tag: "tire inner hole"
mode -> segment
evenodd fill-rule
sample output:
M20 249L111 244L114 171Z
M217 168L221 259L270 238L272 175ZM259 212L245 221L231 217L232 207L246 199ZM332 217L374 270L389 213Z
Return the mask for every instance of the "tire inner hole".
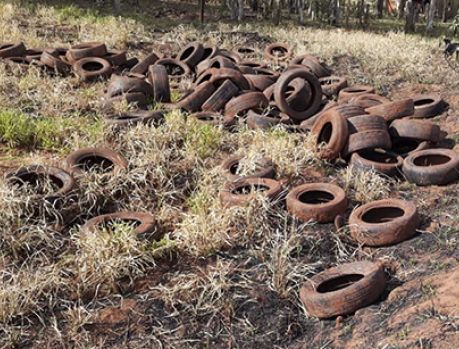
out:
M404 210L400 208L396 207L380 207L376 208L373 208L364 213L362 217L362 221L369 223L377 224L389 222L404 215Z
M11 183L20 187L22 187L25 185L31 187L34 192L38 194L45 194L57 191L62 188L64 184L62 180L61 180L55 176L41 173L29 172L28 173L18 174L11 179Z
M288 50L282 47L276 47L271 50L271 54L274 56L285 56L288 51Z
M169 64L164 64L165 67L168 74L168 75L177 76L183 75L185 72L183 68L178 65L171 63L167 63Z
M364 159L369 160L375 162L389 164L393 164L398 162L397 158L394 156L390 154L385 152L381 152L373 150L374 151L365 151L358 154Z
M361 274L344 274L346 275L339 276L325 281L320 284L317 288L317 292L322 293L332 292L343 289L355 283L365 277Z
M307 191L301 194L298 198L300 202L307 204L322 204L327 203L331 201L336 197L330 193L325 191L317 190L310 190L312 191Z
M403 138L393 141L392 147L392 151L393 151L398 154L403 154L408 153L414 150L420 145L421 141L406 138Z
M328 143L330 140L332 135L333 127L331 123L329 122L327 122L322 128L319 134L318 140L319 144L324 143L328 144Z
M77 167L87 172L91 171L99 173L106 173L112 171L114 167L114 163L110 160L104 157L95 155L88 155L90 156L83 157L77 162Z
M181 60L188 59L186 58L190 57L194 50L194 47L190 47L186 49L182 54L179 59Z
M84 70L94 72L94 71L98 71L102 69L103 67L104 66L100 63L98 62L88 62L84 64L83 63L82 67Z
M241 195L247 195L254 192L264 192L269 190L269 187L265 185L259 184L247 184L249 185L240 186L236 188L231 191L232 194Z
M435 101L432 99L425 98L427 99L422 99L414 101L414 106L417 107L429 104Z
M141 225L141 221L140 221L136 219L120 218L115 218L117 219L110 220L103 223L99 225L102 229L105 229L109 231L113 231L120 227L126 227L130 229L135 229L139 226Z
M442 155L423 155L425 156L420 156L414 159L413 163L417 166L423 166L423 167L439 165L444 164L450 161L451 159L450 157Z

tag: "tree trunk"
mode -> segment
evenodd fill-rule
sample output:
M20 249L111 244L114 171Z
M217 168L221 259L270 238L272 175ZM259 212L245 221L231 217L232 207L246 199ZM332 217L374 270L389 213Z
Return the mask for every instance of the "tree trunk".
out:
M230 19L232 20L236 20L238 16L237 0L227 0L227 6L230 11Z
M399 0L398 9L398 18L400 19L404 18L405 14L405 12L406 0Z
M437 0L431 0L429 7L427 23L426 31L430 34L433 30L434 24L434 20L437 7Z
M119 14L121 11L121 0L113 0L113 5L115 12Z
M416 17L415 8L415 4L413 0L409 0L406 2L405 15L405 33L414 33L415 31L415 21Z
M243 20L244 16L244 0L238 0L237 5L238 3L238 14L237 18L239 22Z
M305 9L305 0L298 0L298 4L299 22L302 25L306 24L305 23L304 13Z
M274 25L278 26L280 22L281 12L281 0L274 0L274 4L273 19Z
M376 6L377 8L377 15L379 19L383 18L383 12L385 0L377 0Z

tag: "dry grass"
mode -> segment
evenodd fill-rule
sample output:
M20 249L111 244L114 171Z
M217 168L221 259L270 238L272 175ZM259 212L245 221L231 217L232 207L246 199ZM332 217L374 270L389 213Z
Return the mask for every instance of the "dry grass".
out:
M132 315L140 334L131 336L132 347L162 347L184 348L208 346L247 347L285 347L307 333L313 333L314 320L306 317L297 296L300 284L325 266L375 255L349 243L348 231L333 232L331 226L301 224L290 217L281 202L269 202L260 197L246 207L226 208L220 203L219 194L225 181L219 165L227 155L244 154L240 173L249 174L262 157L274 162L278 179L284 180L286 192L292 184L304 181L303 172L309 168L326 168L326 175L343 186L354 205L389 196L396 183L371 172L360 172L350 168L339 170L317 159L310 135L292 134L277 128L266 132L243 129L235 133L195 122L176 111L167 114L165 123L157 127L139 126L119 131L103 127L104 109L99 105L104 83L82 84L74 77L51 77L33 68L24 73L0 65L0 119L0 140L5 150L34 162L61 165L63 156L71 150L90 145L104 145L118 151L129 160L129 168L115 175L91 173L79 178L75 194L78 200L63 203L72 218L64 220L61 211L33 199L34 187L25 193L0 181L0 348L19 347L30 341L36 346L127 347L112 339L126 336L105 333L94 324L101 309L118 306L129 296L142 304L142 311ZM441 83L455 89L458 83L447 70L441 69L441 58L435 53L437 41L398 34L384 35L293 27L276 28L251 24L235 26L225 24L211 25L208 32L189 25L178 26L158 39L150 30L134 20L109 16L100 18L75 6L55 8L43 5L20 6L13 2L0 4L0 41L24 41L28 47L60 46L72 41L101 40L116 48L129 48L129 52L142 56L158 44L172 41L180 46L192 40L201 40L230 49L245 43L262 47L265 39L284 41L295 45L295 52L318 54L353 81L373 84L385 93L395 81ZM153 213L164 238L156 242L140 240L132 234L132 227L122 225L111 231L102 230L90 235L82 233L80 227L90 217L119 210L133 210ZM255 42L243 33L256 30L264 34ZM136 289L138 279L148 284L139 294ZM134 47L140 41L151 43L143 47ZM448 249L456 239L448 236ZM116 109L125 110L128 106L120 105ZM26 152L30 149L38 151L31 155Z

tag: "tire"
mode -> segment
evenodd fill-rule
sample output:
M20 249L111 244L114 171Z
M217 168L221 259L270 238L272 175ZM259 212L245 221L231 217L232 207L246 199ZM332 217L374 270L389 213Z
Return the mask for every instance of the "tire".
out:
M228 68L221 68L219 69L213 68L208 71L211 73L211 77L210 81L215 84L220 85L224 80L230 79L241 91L246 90L250 90L250 84L244 76L238 71L234 69Z
M264 53L264 57L269 60L280 61L284 61L288 59L292 56L292 49L289 45L281 43L273 43L265 47Z
M273 179L253 177L248 177L232 182L226 183L220 193L220 198L222 202L226 207L239 206L244 206L253 201L258 193L267 198L268 200L273 201L278 198L282 190L281 183ZM245 194L244 190L248 190L249 192ZM263 189L263 191L258 190L258 188ZM257 189L254 193L253 189Z
M392 177L397 176L401 174L401 170L403 163L403 158L394 153L390 152L380 149L369 150L358 152L353 153L350 160L350 164L359 169L364 170L373 170L381 174Z
M211 111L215 112L223 110L227 102L232 98L238 94L239 88L229 79L222 83L210 97L203 103L202 108L203 111Z
M313 125L311 132L314 136L316 146L319 151L319 157L328 160L333 160L339 157L347 142L349 135L347 119L342 116L333 108L332 108L322 114ZM319 146L325 142L325 146L319 149Z
M364 109L376 106L382 104L391 102L391 100L385 97L372 93L365 93L351 98L348 102L348 104L353 105L355 105L363 108Z
M353 85L342 89L338 95L338 102L341 103L346 103L351 99L360 95L367 94L374 94L375 91L373 87L364 85Z
M84 234L89 234L97 232L97 228L111 222L117 222L130 224L135 223L139 224L135 228L133 232L137 237L145 239L158 240L161 238L161 234L157 230L154 216L148 213L128 211L119 212L101 215L91 219L84 224L81 229Z
M224 160L221 165L222 170L225 177L230 181L234 181L239 180L243 178L268 178L273 179L275 176L275 171L274 166L271 160L263 157L260 161L264 164L256 164L262 166L258 166L252 174L248 176L241 176L237 174L238 167L240 162L244 157L243 155L233 155Z
M355 116L347 119L348 123L349 136L348 141L343 151L344 156L348 156L355 152L370 149L378 148L387 149L391 149L391 139L387 129L387 126L384 118L380 116L370 115L363 115L359 116Z
M213 57L217 54L218 50L216 46L210 46L208 47L204 47L202 59L202 61L213 58Z
M445 185L455 181L459 178L459 157L454 150L446 149L429 149L413 152L404 160L403 168L403 172L408 181L422 186L429 185Z
M310 131L312 128L315 122L322 116L324 112L329 110L338 106L336 102L334 101L329 101L325 99L323 99L319 110L316 114L309 118L301 122L300 125L301 128L306 131Z
M160 59L158 54L154 52L153 52L148 55L142 60L132 67L130 70L131 73L144 75L147 73L148 69L151 65L153 65Z
M191 70L189 66L185 63L177 59L169 58L163 58L156 61L154 65L163 65L166 69L170 79L180 79L191 75Z
M24 55L26 51L26 49L25 45L21 42L19 43L1 43L0 46L0 58L19 57Z
M235 63L229 59L225 57L221 56L217 56L210 59L207 59L200 62L196 67L196 73L198 77L209 69L214 68L220 69L221 68L228 68L235 69L236 67Z
M271 111L266 115L264 114L260 114L250 109L247 114L246 123L249 129L258 129L265 130L273 127L282 123L282 120L288 120L288 116L285 114L279 112Z
M40 58L40 62L53 71L57 74L65 75L69 73L71 69L71 66L56 56L51 52L44 50Z
M314 75L303 69L300 68L287 71L280 76L274 87L274 97L276 104L280 110L296 121L302 121L315 114L320 107L322 96L322 92L320 84L318 80ZM310 86L312 95L310 103L308 107L302 110L295 110L288 102L285 94L291 81L298 78L300 78L306 81Z
M245 58L251 57L255 57L259 54L258 49L257 49L253 47L243 46L239 46L238 48L237 46L236 52L241 56Z
M371 115L378 115L383 116L386 121L389 122L407 116L413 115L414 111L414 104L412 98L407 98L409 99L404 99L390 102L381 104L365 109L365 112Z
M300 291L300 298L309 314L310 315L322 319L335 317L335 316L352 314L357 310L373 303L381 296L386 286L386 278L383 269L379 264L364 261L345 264L330 268L314 276L304 283Z
M103 58L91 57L81 59L74 63L72 67L75 74L79 76L83 81L93 81L101 79L109 79L113 71L111 66L109 62Z
M185 97L180 100L177 104L178 107L192 113L196 112L200 110L202 106L215 91L216 89L213 83L207 81L197 86L192 93Z
M255 90L259 91L263 91L267 88L275 83L275 78L269 76L263 75L249 74L245 74L244 77L251 83Z
M251 109L257 110L267 108L269 103L263 93L259 92L248 92L233 98L226 104L224 111L224 116L227 118L235 118L238 116L245 116L246 112Z
M148 78L153 88L153 94L155 102L160 102L158 103L164 102L168 103L171 102L171 94L169 82L169 77L167 71L165 67L161 65L153 65L149 67L148 74Z
M25 59L30 63L34 62L38 62L42 59L41 58L42 53L46 50L38 49L27 49L24 54ZM59 54L56 50L50 49L47 51L52 54L54 56L58 56Z
M445 107L445 103L442 98L438 95L434 94L428 94L426 95L420 95L413 97L414 105L414 112L413 117L418 118L428 118L440 115L443 111Z
M386 199L371 202L359 207L352 212L349 219L349 224L351 235L356 242L368 246L386 246L395 244L408 239L414 235L420 223L420 219L415 204L411 202L397 199Z
M401 120L396 120L391 123L389 128L389 132L392 138L405 138L436 143L440 141L440 128L439 126L427 121L422 121L410 119L399 119Z
M68 53L74 62L80 60L84 58L93 57L102 57L107 55L107 48L105 44L101 42L86 42L82 43L72 46L68 51Z
M343 77L335 76L327 76L319 78L319 82L320 82L323 94L329 98L332 98L333 96L337 96L342 89L347 87L348 85L347 79Z
M120 129L137 125L142 124L152 126L158 126L164 123L164 112L160 111L140 110L135 110L133 111L129 111L118 116L106 118L105 120L106 124L115 128L116 129Z
M303 59L300 64L306 67L307 68L315 75L319 78L323 78L326 77L331 76L332 72L331 69L324 64L319 61L316 57L308 55L305 55Z
M73 152L67 156L67 157L64 161L65 167L73 176L82 175L91 170L97 169L99 173L117 173L128 168L128 161L121 155L107 148L84 148Z
M127 61L127 51L123 50L114 50L112 51L108 51L106 55L101 58L103 58L110 62L111 66L123 66Z
M49 177L58 189L54 192L49 194L37 194L31 198L35 200L44 200L54 205L55 205L58 200L67 196L75 189L75 181L71 174L60 168L50 166L36 165L25 167L21 167L6 174L6 179L8 184L21 186L25 183L35 183L44 176Z
M241 59L240 55L233 51L229 51L224 49L219 49L216 54L216 56L221 56L225 57L229 59L236 64L240 63L242 61L242 57Z
M189 44L182 49L177 56L179 60L187 64L190 68L194 68L200 61L201 63L202 58L204 55L204 48L202 44L198 42L194 42Z
M152 86L143 79L135 77L126 76L112 75L108 85L106 95L110 97L113 97L128 93L141 93L147 96L153 95L153 90Z
M288 212L296 218L303 222L313 221L323 223L332 222L336 216L345 212L347 208L348 201L345 194L344 190L334 184L324 183L308 183L293 188L288 194L286 200Z
M432 146L430 142L414 140L415 139L404 138L392 137L392 143L391 152L396 154L404 158L408 156L413 152L421 150L424 150L432 148Z

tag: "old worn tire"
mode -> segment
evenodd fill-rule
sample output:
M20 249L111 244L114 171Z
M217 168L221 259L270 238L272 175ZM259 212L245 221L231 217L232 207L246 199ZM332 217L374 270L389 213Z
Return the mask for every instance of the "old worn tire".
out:
M71 68L69 64L65 62L55 53L44 50L40 58L40 62L44 65L58 74L66 74L70 72Z
M251 83L255 90L259 91L263 91L268 87L274 84L276 80L274 77L269 76L265 75L249 74L244 74L244 77Z
M153 88L153 94L155 102L164 102L168 103L171 102L171 92L169 82L169 77L167 71L165 67L161 65L150 65L148 72L148 78Z
M337 96L340 91L344 88L348 86L348 83L346 78L338 76L327 76L319 78L319 81L321 85L323 94L330 98L334 96Z
M392 143L391 152L396 154L404 158L405 158L415 151L424 150L432 148L432 143L425 141L421 141L413 139L407 138L391 137Z
M25 45L21 42L19 43L0 43L0 58L19 57L24 55L26 51L26 49Z
M154 65L163 65L166 69L170 79L180 79L184 77L192 75L191 74L191 68L184 62L177 59L169 58L163 58L156 61Z
M186 46L179 52L177 56L178 60L179 60L185 63L191 68L193 68L201 61L204 54L204 48L202 44L198 42L192 42Z
M316 113L320 106L322 98L322 92L320 84L318 80L315 76L304 69L299 68L286 71L278 79L274 86L274 97L276 104L280 110L288 115L294 120L298 121L302 121L310 117ZM292 80L300 78L306 81L310 87L312 96L310 104L304 110L296 110L287 102L286 92L290 83Z
M351 234L353 238L357 243L368 246L383 246L392 245L408 239L414 235L419 225L420 221L416 206L413 202L396 199L385 199L368 203L359 207L352 212L349 219L349 225Z
M188 95L183 98L177 103L177 107L185 110L192 113L200 110L202 106L215 91L216 89L213 83L206 81L196 87L192 93Z
M217 56L210 59L203 60L203 61L199 63L196 67L196 73L198 77L209 69L214 68L218 69L223 68L228 68L235 69L236 66L234 62L227 58L222 56Z
M440 95L434 94L427 94L425 95L418 95L413 97L414 105L414 112L413 117L418 118L428 118L436 116L442 113L445 107L445 104L443 100Z
M363 261L345 264L330 268L314 276L304 283L300 290L300 298L304 305L309 315L322 319L351 314L357 310L373 303L379 298L384 291L386 286L386 277L383 268L378 264L371 262Z
M232 155L227 158L222 162L221 167L224 175L229 181L233 181L238 180L242 178L252 177L261 178L275 178L275 171L274 166L271 160L267 158L262 159L263 164L261 166L258 166L252 174L248 176L241 176L237 174L238 166L240 162L244 157L244 155Z
M396 176L400 174L403 163L403 158L391 152L386 151L382 149L371 149L353 153L350 160L350 164L356 168L363 170L372 170L387 176Z
M83 234L89 234L97 232L98 227L112 222L116 222L132 224L134 222L138 224L135 228L133 232L137 237L155 240L160 238L160 233L157 228L154 216L148 213L129 211L121 211L97 216L87 221L81 228Z
M292 49L289 45L281 43L273 43L265 47L264 51L264 55L266 59L278 61L284 61L288 59L292 56Z
M322 223L332 222L336 216L345 212L347 208L347 199L344 190L334 184L326 183L307 183L293 188L288 194L286 200L287 208L288 212L296 218L303 222L314 221Z
M108 79L111 75L113 71L111 66L109 62L103 58L93 57L88 57L79 60L73 64L72 68L76 75L77 75L84 81L94 81L100 79Z
M82 60L80 59L91 57L102 57L106 55L108 51L106 45L101 42L85 42L73 46L67 51L74 61Z
M215 112L223 110L227 102L232 98L238 94L239 88L229 79L222 83L210 97L203 103L202 108L203 111L213 111Z
M424 186L425 185L445 185L455 181L459 178L459 156L454 150L446 149L427 149L413 152L404 160L403 167L403 173L409 182Z
M316 146L319 151L320 158L328 160L333 160L339 157L348 140L349 135L348 126L348 121L333 108L323 113L321 117L317 119L312 128L311 132L314 136ZM319 150L319 146L324 143L326 144Z
M157 62L160 58L158 54L154 52L152 52L143 59L133 66L130 70L131 73L145 75L147 72L149 67Z
M364 85L355 85L344 88L340 91L338 95L338 102L341 103L346 103L351 99L360 95L371 93L372 95L375 91L374 88L370 86Z
M410 119L399 119L401 120L396 120L391 123L389 128L389 132L392 138L406 138L418 140L423 141L427 141L435 143L440 140L440 127L437 125L427 121L416 120Z
M106 55L101 58L103 58L110 62L111 65L112 63L112 66L120 66L124 65L127 61L127 51L123 50L111 50L113 51L108 51Z
M65 167L72 175L81 175L95 168L102 170L102 173L117 173L127 168L128 166L128 162L122 155L107 148L86 148L80 149L69 154L64 161Z
M391 100L387 98L374 93L364 93L351 98L348 102L349 105L353 105L361 107L364 109L376 106L384 103L388 103L392 101Z
M224 114L226 118L234 118L238 116L241 116L251 109L263 109L268 107L269 103L265 96L262 92L248 92L240 95L231 99L226 105L224 110Z
M348 156L352 153L358 151L375 148L390 149L391 147L391 139L387 129L387 125L383 117L374 115L361 115L359 116L355 116L348 118L348 124L349 136L348 141L343 151L344 156Z
M414 104L412 98L403 99L384 103L365 109L365 112L371 115L379 115L383 117L388 122L404 117L413 115L414 111Z
M237 206L244 206L251 202L257 195L261 195L272 201L276 200L279 196L282 190L281 183L275 180L267 178L251 177L245 177L233 182L226 183L220 193L220 198L222 202L226 207Z
M112 75L108 85L106 95L110 97L113 97L128 93L141 93L147 96L151 96L153 93L153 87L149 84L142 78L127 76Z

